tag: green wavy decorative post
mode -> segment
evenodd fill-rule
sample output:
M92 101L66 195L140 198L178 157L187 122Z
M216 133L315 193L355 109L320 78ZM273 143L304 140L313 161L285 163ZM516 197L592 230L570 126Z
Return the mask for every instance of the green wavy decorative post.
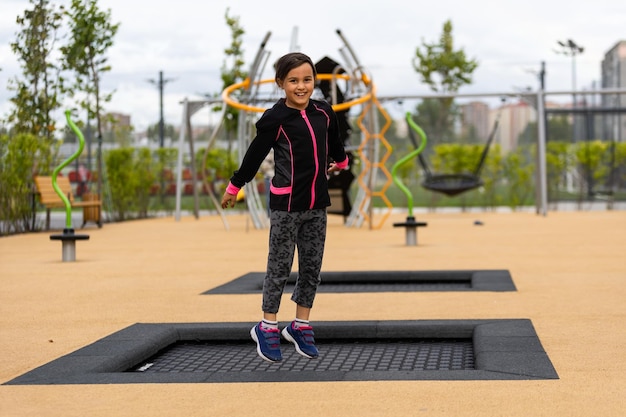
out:
M84 148L85 143L83 134L73 121L71 119L71 110L66 110L65 112L67 123L78 138L79 142L79 147L77 151L55 168L52 175L52 185L55 191L64 202L66 214L66 229L71 229L72 227L71 214L72 210L70 201L57 184L57 177L60 171L80 156Z
M64 203L66 214L66 223L62 234L53 235L49 236L51 240L62 240L62 258L63 262L71 262L75 261L75 244L76 240L88 240L90 235L75 234L72 225L72 220L71 216L72 212L71 204L68 197L66 196L57 184L57 178L60 171L77 158L82 152L84 148L84 138L81 132L71 119L71 110L66 110L65 114L67 122L70 127L77 136L79 141L79 146L78 150L54 169L52 176L52 185L55 191Z
M426 137L422 129L412 120L410 112L406 112L406 119L411 128L418 132L422 138L421 142L417 148L396 162L392 168L392 178L395 184L403 191L407 198L408 214L409 217L413 217L413 196L411 192L402 182L398 177L397 170L404 164L415 157L422 152L426 145Z
M412 120L411 113L407 111L406 116L407 122L411 128L417 132L422 138L421 142L417 148L397 161L393 166L391 172L394 183L403 191L407 198L408 215L406 221L401 223L394 223L394 227L404 227L406 232L406 246L413 246L417 245L417 227L426 226L426 222L417 222L413 214L413 196L410 190L402 182L398 177L397 170L404 164L422 152L426 145L426 136L422 129Z

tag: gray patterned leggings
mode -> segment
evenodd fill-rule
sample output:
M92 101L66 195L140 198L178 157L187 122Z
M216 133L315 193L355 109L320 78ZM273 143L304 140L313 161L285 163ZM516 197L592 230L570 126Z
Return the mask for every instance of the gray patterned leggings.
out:
M278 313L284 288L291 271L296 247L298 251L298 278L291 299L296 303L304 307L311 308L320 282L320 273L324 251L327 222L327 214L325 208L295 212L272 210L270 216L271 224L269 238L269 250L266 276L264 280L262 310L267 313Z

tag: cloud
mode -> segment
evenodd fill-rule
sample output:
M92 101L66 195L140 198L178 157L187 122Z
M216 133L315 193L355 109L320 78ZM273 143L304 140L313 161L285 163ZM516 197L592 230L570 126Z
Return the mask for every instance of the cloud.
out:
M224 16L228 8L230 17L238 17L244 30L243 47L247 65L251 63L265 35L272 32L267 47L270 54L263 78L273 78L271 63L290 49L297 28L297 44L316 61L326 55L342 62L340 50L344 46L336 30L343 32L362 64L373 77L379 95L424 94L430 92L412 68L412 60L416 49L423 42L438 41L445 20L452 20L455 47L464 49L468 57L477 59L480 64L474 75L474 85L463 87L462 92L498 92L538 86L537 72L543 60L547 70L546 86L550 90L566 90L572 87L572 59L556 53L557 41L571 38L585 47L585 52L576 57L577 86L587 88L600 79L600 65L605 53L619 41L626 15L626 3L608 0L585 4L561 0L550 1L530 0L520 3L485 0L464 1L442 0L428 4L395 0L370 3L322 0L290 7L254 0L198 2L194 0L135 2L124 0L99 0L99 7L112 10L112 21L122 23L108 56L113 70L102 77L105 91L115 91L113 100L105 108L130 114L138 131L158 120L158 91L147 79L156 79L160 70L170 80L163 91L166 122L178 125L182 110L180 102L184 97L195 97L207 93L219 93L221 88L220 71L225 59L224 51L232 40ZM4 0L0 23L0 109L0 116L8 111L10 93L4 88L8 79L19 73L19 65L8 47L18 29L14 18L30 5L26 1Z

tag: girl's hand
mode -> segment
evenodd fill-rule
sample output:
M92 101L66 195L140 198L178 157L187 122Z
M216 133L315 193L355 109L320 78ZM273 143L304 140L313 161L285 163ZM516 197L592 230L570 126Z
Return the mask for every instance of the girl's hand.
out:
M222 199L221 206L224 210L230 206L231 208L235 206L237 197L238 196L230 194L226 192L225 192Z
M329 174L333 172L337 172L341 171L341 169L337 167L337 164L333 162L331 164L330 162L327 172Z

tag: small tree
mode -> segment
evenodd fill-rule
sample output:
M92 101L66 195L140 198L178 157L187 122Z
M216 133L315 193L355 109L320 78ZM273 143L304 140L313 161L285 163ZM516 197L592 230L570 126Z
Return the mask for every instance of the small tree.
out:
M456 107L452 101L447 108L444 99L440 99L426 98L419 103L416 108L417 115L415 117L416 122L424 129L427 134L430 144L438 144L454 142L454 122L457 115Z
M72 0L70 9L66 13L69 19L70 35L68 43L61 48L65 62L64 68L75 73L75 81L73 87L68 91L71 97L76 97L81 108L87 111L88 120L95 118L97 122L97 132L99 145L97 162L98 180L97 194L101 196L102 180L102 157L101 153L103 112L102 104L111 100L112 93L104 94L101 89L101 81L102 75L111 69L107 62L106 53L113 44L113 39L119 28L119 24L111 24L111 10L103 11L98 8L97 0Z
M595 186L605 182L610 172L610 156L609 152L610 144L599 140L591 140L593 141L581 142L575 145L575 155L579 170L580 184L579 205L584 198L584 188L586 185L587 197L592 197L595 191Z
M112 196L112 208L115 219L121 221L126 220L131 214L134 208L136 199L137 183L134 173L133 148L120 148L108 151L105 156L105 162L109 176L109 186Z
M504 157L502 153L501 146L498 144L494 144L485 161L484 166L481 172L481 178L483 181L483 185L481 188L481 194L485 208L493 210L502 203L503 199L501 195L498 192L498 186L501 182L503 174Z
M454 50L452 30L453 26L449 19L443 26L443 32L438 42L434 43L422 42L422 46L417 48L413 62L414 68L424 82L429 86L432 91L443 94L451 94L457 92L460 87L471 83L471 75L478 66L478 61L468 59L463 49ZM431 137L436 140L442 140L446 127L450 122L450 118L453 114L452 110L454 101L452 97L439 99L441 104L432 130Z
M242 69L246 62L243 59L242 36L246 33L239 23L239 17L233 17L228 14L230 9L226 9L224 16L226 23L230 29L231 37L230 46L224 50L226 57L222 66L222 90L244 80L248 77L248 73ZM232 154L231 138L236 134L239 124L239 110L232 107L228 107L224 116L224 128L228 142L228 155ZM229 171L233 170L234 166L227 165ZM229 164L232 158L228 158L225 163ZM230 68L226 62L230 59Z
M109 176L109 185L112 195L114 217L118 220L127 220L133 218L147 218L150 206L150 191L157 177L156 168L158 164L148 148L135 149L126 147L108 151L105 156L105 162Z
M503 162L503 175L506 180L509 207L514 210L523 205L528 201L533 192L532 181L534 166L530 161L526 160L524 149L518 147L516 150L508 153Z
M570 145L566 142L560 141L548 141L546 145L547 188L548 196L549 201L558 201L561 190L561 185L565 182L566 176L571 164L571 156L569 150Z
M15 106L8 117L8 121L13 124L13 131L20 133L30 133L51 143L55 130L55 120L52 113L60 107L60 99L63 83L59 70L52 58L55 44L58 39L57 33L62 21L62 7L58 9L49 5L48 0L30 0L33 10L25 10L24 15L17 17L17 23L23 28L17 34L15 42L11 43L11 48L21 63L23 78L15 78L9 82L9 89L15 91L15 95L11 100Z
M18 133L11 137L7 135L0 135L0 182L2 191L0 194L0 235L25 232L33 229L32 224L33 219L32 206L32 187L31 183L33 171L37 169L37 161L41 160L41 154L49 152L49 148L44 146L42 140L31 133Z
M0 198L0 234L18 233L34 229L34 217L32 201L32 177L35 173L48 174L51 170L52 162L58 148L54 139L56 127L53 114L60 106L63 81L52 58L58 30L62 20L61 8L50 6L47 0L31 1L32 9L26 10L23 15L17 17L17 22L21 29L11 47L21 65L22 75L9 81L8 88L16 93L11 99L14 106L7 118L8 125L2 129L5 133L0 138L0 182L2 191Z
M178 152L177 148L167 148L160 148L155 151L156 164L155 169L157 179L160 186L161 187L167 187L167 185L173 178L173 173L176 168ZM161 208L169 212L173 209L168 199L163 198L168 190L165 188L159 190L161 197Z
M228 7L225 13L226 24L230 27L231 33L231 43L229 47L224 50L226 57L221 69L222 90L234 84L242 81L246 79L248 75L243 69L245 63L243 58L242 37L246 31L240 26L239 17L230 17ZM236 166L232 157L232 150L231 137L237 132L238 128L239 110L227 106L224 116L223 124L228 144L227 157L223 162L227 171L231 173ZM199 166L203 168L202 172L206 173L206 168L209 164L208 160L213 156L209 154L209 149L207 148L204 153L203 159ZM224 104L213 107L213 111L221 111ZM232 61L229 69L226 62L230 58ZM213 190L207 190L211 193Z
M612 172L611 184L614 188L618 188L622 189L626 188L626 143L617 143L615 142L611 145L614 146L613 153L614 151L614 159L612 164L613 166L614 172Z
M160 129L159 123L156 123L148 126L146 134L148 139L152 142L159 143L160 137L159 139ZM164 124L164 137L169 138L173 140L176 136L176 131L174 126L170 124Z
M228 8L225 13L226 22L231 31L231 43L229 47L224 50L226 58L221 69L222 89L224 89L247 78L248 74L242 69L245 64L243 57L244 50L242 48L242 37L246 31L240 26L239 17L230 17ZM239 110L228 106L226 110L224 124L229 146L229 155L232 151L231 148L230 139L238 128L238 120ZM230 69L227 65L227 59L231 59L231 64Z

